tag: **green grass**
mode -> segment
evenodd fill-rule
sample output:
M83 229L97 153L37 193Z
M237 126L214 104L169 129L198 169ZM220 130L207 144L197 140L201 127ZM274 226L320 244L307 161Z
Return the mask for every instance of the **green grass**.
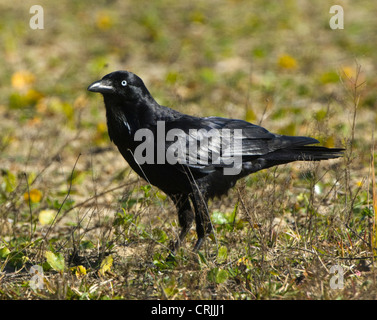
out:
M375 299L377 294L375 265L376 245L375 211L377 200L374 176L374 128L376 124L375 32L376 24L372 1L344 4L345 30L330 30L328 23L330 18L328 2L304 3L230 0L221 3L201 0L192 2L160 1L98 1L88 6L84 3L65 0L53 5L47 1L39 1L44 8L45 30L29 29L31 1L9 5L1 3L0 41L3 45L0 55L0 173L0 299ZM88 84L117 69L133 71L144 79L151 92L160 103L190 114L203 116L214 115L248 120L282 134L314 136L328 147L346 147L344 159L311 163L295 163L259 172L244 179L225 197L210 202L210 210L215 230L198 255L191 251L197 235L192 229L175 259L167 259L168 248L180 232L174 206L161 191L147 184L134 174L108 139L102 99L85 91ZM43 289L33 289L30 268L37 265L43 268ZM332 288L332 266L342 266L344 273L344 286L339 289Z

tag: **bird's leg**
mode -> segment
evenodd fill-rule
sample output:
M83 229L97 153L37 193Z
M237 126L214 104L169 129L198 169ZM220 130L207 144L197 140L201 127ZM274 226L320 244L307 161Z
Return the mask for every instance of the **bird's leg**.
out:
M171 197L176 206L178 213L178 217L179 223L181 227L182 228L179 236L177 240L174 244L172 250L173 254L177 251L184 239L191 227L194 219L194 214L192 210L188 196L184 195L173 195Z
M198 239L194 247L194 251L197 252L200 248L206 236L211 233L212 229L212 225L210 219L207 206L207 197L203 194L194 193L191 197L193 203L195 214L196 230Z

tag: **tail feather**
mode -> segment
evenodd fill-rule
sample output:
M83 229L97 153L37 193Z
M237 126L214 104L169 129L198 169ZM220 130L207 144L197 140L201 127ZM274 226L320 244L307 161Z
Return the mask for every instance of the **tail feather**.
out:
M284 162L299 161L316 161L339 158L343 156L344 149L340 148L329 148L318 146L299 146L301 147L283 149L270 153L265 156L265 160L280 161Z

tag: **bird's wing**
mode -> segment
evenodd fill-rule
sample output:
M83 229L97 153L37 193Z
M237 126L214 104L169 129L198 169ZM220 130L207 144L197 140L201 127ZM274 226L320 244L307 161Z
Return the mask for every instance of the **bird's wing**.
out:
M190 167L208 171L214 170L219 167L229 167L233 165L235 158L243 160L241 162L250 161L261 156L280 149L289 148L311 144L318 143L316 139L305 137L293 137L274 134L263 128L245 121L229 119L218 117L196 118L190 117L171 121L166 123L167 139L166 148L166 154L180 163Z

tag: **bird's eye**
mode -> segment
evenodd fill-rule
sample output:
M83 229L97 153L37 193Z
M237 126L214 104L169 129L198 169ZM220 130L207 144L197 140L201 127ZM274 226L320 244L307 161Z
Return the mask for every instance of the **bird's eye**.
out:
M121 83L121 85L125 87L126 85L127 87L127 81L126 80L122 80Z

